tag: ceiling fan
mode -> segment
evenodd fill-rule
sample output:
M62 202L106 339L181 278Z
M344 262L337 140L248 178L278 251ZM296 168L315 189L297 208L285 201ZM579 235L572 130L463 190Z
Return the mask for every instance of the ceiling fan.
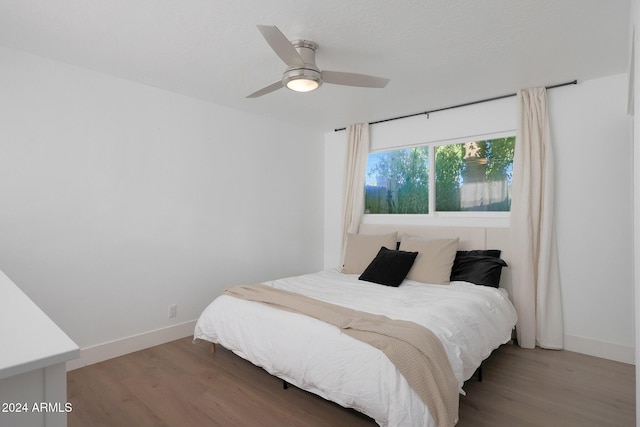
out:
M370 88L384 88L390 79L361 74L334 71L320 70L315 63L315 56L318 46L314 41L300 40L289 41L277 27L273 26L257 25L259 30L267 42L275 52L285 63L287 67L283 74L282 79L267 86L247 96L247 98L254 98L262 96L284 87L299 92L306 92L314 90L324 83Z

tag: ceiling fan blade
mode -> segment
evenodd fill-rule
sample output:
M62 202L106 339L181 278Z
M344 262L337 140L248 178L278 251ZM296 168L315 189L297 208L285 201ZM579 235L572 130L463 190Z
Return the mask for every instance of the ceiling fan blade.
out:
M322 75L324 83L371 88L384 88L390 80L386 78L354 73L331 71L322 71Z
M283 87L282 82L281 80L278 81L273 83L247 96L246 98L256 98L267 94L279 89Z
M304 66L304 60L286 37L277 27L273 26L257 25L258 28L267 42L278 56L284 61L287 66Z

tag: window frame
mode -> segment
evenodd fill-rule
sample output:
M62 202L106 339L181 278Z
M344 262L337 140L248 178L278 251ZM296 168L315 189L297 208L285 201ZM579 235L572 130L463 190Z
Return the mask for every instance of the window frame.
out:
M478 211L435 211L435 197L428 197L429 213L423 214L362 214L362 222L369 224L391 224L398 223L412 225L473 226L496 227L508 227L510 223L510 212ZM436 186L435 179L435 151L438 146L459 144L473 141L486 140L516 136L516 130L503 131L477 135L471 135L429 142L383 148L369 151L369 154L418 147L428 147L429 167L429 194L435 195Z

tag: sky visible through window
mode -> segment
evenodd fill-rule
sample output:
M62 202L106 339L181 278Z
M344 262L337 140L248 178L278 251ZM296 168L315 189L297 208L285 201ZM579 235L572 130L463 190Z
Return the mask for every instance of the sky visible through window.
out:
M377 185L376 175L371 173L371 172L374 167L378 162L383 153L371 153L368 157L367 167L366 172L366 185L370 185L373 186Z

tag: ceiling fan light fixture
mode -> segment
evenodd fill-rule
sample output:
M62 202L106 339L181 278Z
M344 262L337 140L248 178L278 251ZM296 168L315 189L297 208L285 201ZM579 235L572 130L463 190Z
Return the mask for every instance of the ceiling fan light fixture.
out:
M308 92L319 88L322 83L322 77L319 71L308 68L299 68L285 71L283 78L283 85L289 89L298 92Z
M286 84L287 88L297 92L307 92L315 90L319 87L319 83L315 80L304 78L299 78L290 80Z

